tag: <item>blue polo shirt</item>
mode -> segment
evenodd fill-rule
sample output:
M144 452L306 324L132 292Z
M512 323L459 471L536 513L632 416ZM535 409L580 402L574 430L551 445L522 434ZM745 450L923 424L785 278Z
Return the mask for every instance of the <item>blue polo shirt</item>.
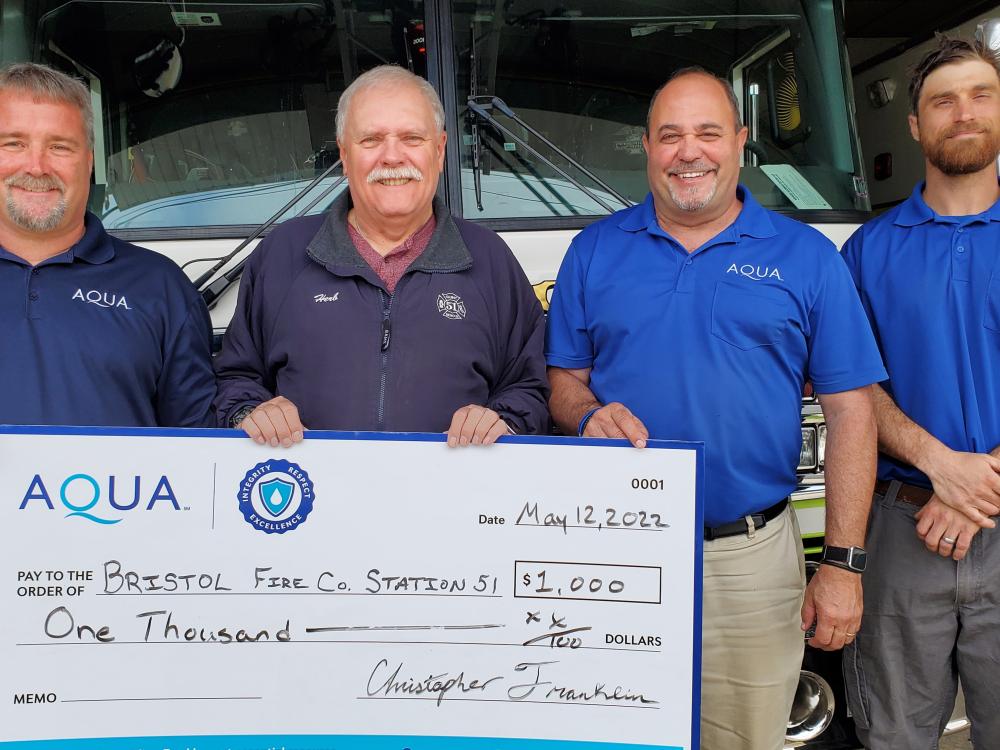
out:
M0 423L126 426L209 426L214 422L210 410L216 387L210 360L211 338L210 320L202 300L181 270L165 257L109 236L96 216L86 214L84 237L66 251L34 267L0 246L0 384Z
M843 255L856 284L886 364L889 380L882 384L905 414L949 447L959 451L987 453L1000 444L1000 201L981 214L966 216L938 216L923 200L924 183L919 183L908 200L862 226L845 245ZM883 480L897 480L930 488L931 484L921 471L881 454L877 476Z
M742 210L733 224L690 254L657 224L651 194L642 204L619 212L586 228L573 242L559 272L549 316L546 355L549 366L572 369L591 368L590 388L602 403L621 401L633 411L654 438L704 441L706 445L705 523L716 526L768 507L794 491L801 440L801 394L807 377L818 393L835 393L865 386L885 378L880 357L851 280L832 243L811 227L763 209L744 186L738 187Z

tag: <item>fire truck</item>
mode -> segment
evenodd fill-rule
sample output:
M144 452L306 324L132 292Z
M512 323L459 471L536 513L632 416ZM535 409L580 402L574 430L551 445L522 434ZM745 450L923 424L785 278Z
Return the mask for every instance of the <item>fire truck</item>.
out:
M647 189L642 137L650 95L673 69L699 65L732 81L749 132L740 178L762 205L814 225L839 246L870 213L870 201L856 129L854 94L845 49L843 5L829 0L391 0L241 0L234 2L150 0L4 0L0 8L1 62L28 60L46 63L80 78L89 87L95 112L95 161L89 207L113 234L170 256L188 272L212 309L218 344L233 310L242 266L256 242L281 220L324 211L344 186L333 124L338 97L358 74L381 63L399 64L428 79L442 96L449 135L441 195L453 213L494 229L507 240L546 307L560 262L574 234L589 223L644 199ZM807 649L799 691L788 726L788 743L818 748L858 747L843 695L839 656ZM803 401L800 489L793 498L809 558L823 546L825 424L816 400L807 394Z

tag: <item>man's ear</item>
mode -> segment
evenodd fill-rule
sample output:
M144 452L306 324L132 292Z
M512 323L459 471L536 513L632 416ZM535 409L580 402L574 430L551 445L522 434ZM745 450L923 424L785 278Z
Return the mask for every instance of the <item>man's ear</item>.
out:
M919 128L919 121L917 115L911 114L908 117L908 122L911 135L914 140L918 142L920 141Z
M737 133L737 140L740 153L742 153L745 147L746 143L748 139L749 131L746 126L742 126Z
M437 145L438 154L437 155L437 162L439 170L444 170L444 162L446 150L447 134L446 130L441 130L440 139Z
M337 141L339 158L341 162L341 166L343 175L347 178L347 165L345 155L345 148L343 143L338 137Z

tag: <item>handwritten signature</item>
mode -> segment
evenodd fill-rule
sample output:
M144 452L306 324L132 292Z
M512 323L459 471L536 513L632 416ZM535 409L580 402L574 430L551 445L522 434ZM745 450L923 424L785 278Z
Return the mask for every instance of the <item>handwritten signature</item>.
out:
M508 700L514 702L567 702L591 704L630 704L653 708L659 701L620 685L611 686L608 682L599 680L582 687L559 684L548 678L547 669L559 661L521 662L514 665L511 679L524 680L523 673L530 681L509 685L503 698L488 698L484 696L493 684L508 680L503 674L484 677L470 677L464 669L456 673L447 671L420 677L407 675L402 661L392 665L385 657L376 663L368 678L366 692L368 698L432 698L439 707L450 692L456 695L476 694L465 700Z

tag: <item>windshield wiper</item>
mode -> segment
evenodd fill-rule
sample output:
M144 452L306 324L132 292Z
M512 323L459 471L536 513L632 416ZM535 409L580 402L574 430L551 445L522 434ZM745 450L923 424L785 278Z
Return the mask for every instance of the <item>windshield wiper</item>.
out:
M252 242L259 237L320 183L334 172L341 164L341 160L338 159L307 185L296 193L289 202L247 236L235 249L218 260L211 268L196 279L194 284L201 294L208 308L212 309L217 301L239 278L246 263L246 259L241 260L238 264L210 284L208 282L228 263ZM310 210L345 180L346 176L341 176L330 185L314 200L297 215L303 215Z
M509 117L576 168L619 201L625 207L630 207L634 204L622 196L604 181L585 168L547 138L523 121L499 97L489 97L490 103L482 104L475 100L482 97L471 97L467 102L468 109L503 135L512 140L541 162L555 171L571 184L579 189L611 214L616 210L592 190L572 176L550 159L546 157L497 119L490 111L494 108Z
M481 166L482 146L479 118L473 114L466 113L470 121L472 158L472 169L474 190L477 207L480 212L484 211L482 200ZM471 37L469 56L470 83L469 96L470 101L476 97L478 85L475 30L473 25Z
M602 188L613 196L627 208L633 206L633 202L626 198L605 181L574 159L551 140L538 131L518 115L499 97L493 96L490 101L494 107L506 116L522 127Z

